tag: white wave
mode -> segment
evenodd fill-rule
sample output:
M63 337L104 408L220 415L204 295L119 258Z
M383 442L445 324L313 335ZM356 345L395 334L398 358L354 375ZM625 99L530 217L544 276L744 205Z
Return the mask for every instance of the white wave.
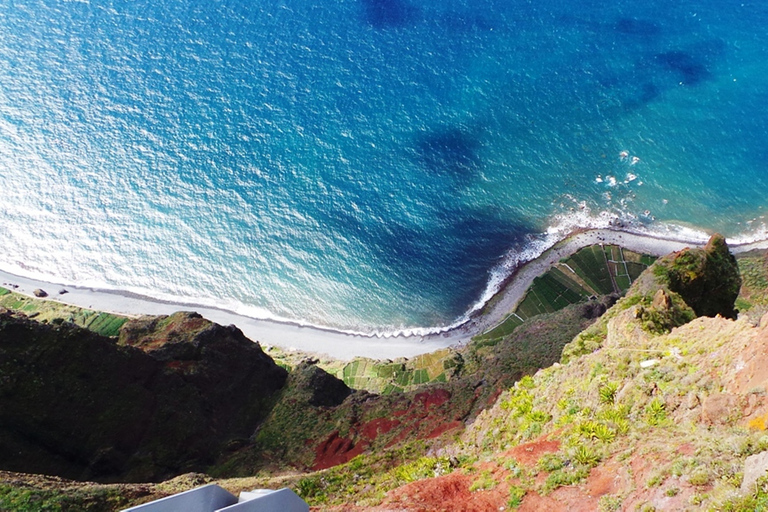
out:
M355 336L376 338L419 337L446 333L465 324L499 292L508 278L522 265L537 258L556 244L576 232L587 229L609 229L675 241L702 244L708 240L711 234L700 228L677 222L662 222L642 223L631 213L605 210L594 212L584 203L571 198L579 206L574 211L553 216L549 226L544 232L527 235L522 242L509 250L500 263L489 272L489 279L483 292L467 311L448 325L438 326L371 329L367 330L337 328L299 319L294 319L277 315L264 308L247 304L231 299L218 298L197 294L177 295L143 287L131 286L116 286L93 275L80 279L75 283L65 283L55 270L45 271L7 260L0 260L0 268L11 274L64 286L75 286L119 294L134 295L151 301L171 304L190 308L201 307L227 311L249 318L335 332ZM729 238L729 245L743 245L768 240L768 227L764 222L749 231Z

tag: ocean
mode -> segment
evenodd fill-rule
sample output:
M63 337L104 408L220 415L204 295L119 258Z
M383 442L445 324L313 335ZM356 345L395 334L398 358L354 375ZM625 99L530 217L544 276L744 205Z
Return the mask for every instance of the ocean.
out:
M738 242L768 237L764 215L768 199L768 3L723 0L663 1L340 0L336 2L188 0L0 0L0 269L57 282L134 292L165 300L216 306L251 316L367 333L426 332L459 323L488 299L519 261L530 259L575 228L608 226L699 241L715 230Z

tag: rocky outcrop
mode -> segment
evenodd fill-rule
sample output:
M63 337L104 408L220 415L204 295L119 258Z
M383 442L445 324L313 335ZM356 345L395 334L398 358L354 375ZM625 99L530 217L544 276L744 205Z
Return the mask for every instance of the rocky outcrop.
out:
M119 343L68 323L45 325L5 312L0 318L0 467L7 470L51 474L70 478L109 481L151 481L206 467L232 442L249 436L268 411L276 393L283 385L288 374L235 328L219 326L192 314L178 314L155 321L136 321ZM197 327L186 332L180 327L193 323Z
M764 451L750 456L745 459L742 484L740 489L742 493L751 493L754 489L758 479L764 477L768 472L768 451Z
M664 284L668 285L670 290L679 294L688 305L695 311L697 316L708 316L713 317L718 315L728 318L735 319L737 315L734 305L742 283L735 257L730 253L723 235L715 234L710 239L704 249L685 249L667 256L656 262L653 273Z
M712 236L704 249L684 249L661 258L639 276L622 299L594 324L577 335L563 350L561 362L567 363L577 357L595 351L609 341L611 331L621 339L631 332L634 337L640 334L638 330L653 334L662 334L687 323L699 316L736 318L738 312L733 308L742 283L737 262L729 250L724 238L717 234ZM624 323L630 326L627 333L609 327L609 321L619 316L625 316Z
M315 362L311 360L307 360L303 362L292 371L292 378L295 388L302 390L306 395L307 404L317 407L330 407L340 405L353 391L342 381L316 366Z

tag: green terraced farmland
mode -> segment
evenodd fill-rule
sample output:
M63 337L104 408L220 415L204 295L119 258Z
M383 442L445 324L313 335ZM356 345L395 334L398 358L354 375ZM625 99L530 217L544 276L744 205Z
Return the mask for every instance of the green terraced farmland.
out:
M608 260L606 254L600 246L590 246L579 251L573 255L567 260L566 264L571 268L589 285L596 295L604 295L619 291L613 285L612 275L609 269Z
M438 351L392 362L386 361L378 361L362 358L356 359L348 363L339 371L335 372L336 376L342 379L349 387L385 394L404 391L426 383L435 382L446 382L461 363L459 356L453 351L449 349L438 350Z
M46 300L29 297L10 291L4 288L0 288L0 307L4 307L10 310L22 312L40 322L70 322L105 336L117 336L122 325L128 321L127 317L100 312L60 303L52 300Z
M545 274L536 278L514 311L510 313L503 322L486 332L474 338L476 342L487 345L508 335L526 320L540 314L556 311L594 296L599 296L615 293L624 293L644 270L655 261L655 257L632 252L615 245L594 245L582 249L555 265Z

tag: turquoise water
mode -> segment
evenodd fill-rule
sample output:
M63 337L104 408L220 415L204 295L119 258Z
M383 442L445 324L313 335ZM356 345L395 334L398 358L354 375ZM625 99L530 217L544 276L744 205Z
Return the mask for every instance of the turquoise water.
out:
M697 239L717 230L738 241L766 236L763 212L768 202L768 4L756 2L569 2L378 0L244 2L226 1L30 1L0 2L0 269L59 281L138 292L165 299L217 305L256 317L277 318L356 331L396 331L452 325L485 300L518 260L530 258L575 227L621 224L629 229Z

